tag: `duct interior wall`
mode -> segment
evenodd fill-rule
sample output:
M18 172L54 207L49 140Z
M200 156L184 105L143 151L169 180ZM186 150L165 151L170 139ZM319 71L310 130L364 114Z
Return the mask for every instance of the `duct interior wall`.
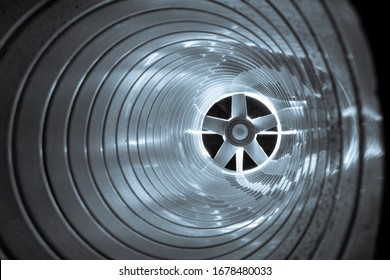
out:
M0 84L1 88L0 137L0 233L3 256L10 258L33 259L150 259L351 259L372 257L378 224L382 187L383 143L373 67L359 21L347 1L230 1L181 1L175 0L129 1L71 0L67 1L3 1L0 25Z

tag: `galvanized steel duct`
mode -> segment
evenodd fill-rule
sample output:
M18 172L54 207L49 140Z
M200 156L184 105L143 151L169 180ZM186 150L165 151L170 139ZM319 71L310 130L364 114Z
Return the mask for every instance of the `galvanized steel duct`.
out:
M1 177L0 232L3 251L9 258L126 259L160 258L165 259L286 259L371 258L376 232L381 189L383 149L372 64L357 18L347 1L234 1L230 0L198 1L165 0L137 1L70 0L66 1L13 1L15 10L3 12L3 35L0 44L1 124ZM238 123L232 123L233 117L238 117Z

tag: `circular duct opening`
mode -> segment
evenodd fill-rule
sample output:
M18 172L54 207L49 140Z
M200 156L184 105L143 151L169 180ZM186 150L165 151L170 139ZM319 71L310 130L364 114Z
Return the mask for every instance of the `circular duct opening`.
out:
M237 172L248 171L266 164L268 160L272 159L272 155L280 144L280 134L277 130L278 123L275 111L272 107L268 107L265 104L273 105L269 101L264 103L248 94L242 93L238 93L224 98L213 105L208 111L202 123L202 137L203 143L207 151L217 165ZM256 94L251 95L256 97Z
M370 255L376 230L377 201L380 194L382 154L379 114L374 93L370 60L354 14L346 1L287 1L276 3L265 1L136 1L97 1L42 1L35 6L22 2L28 13L14 24L1 41L0 78L5 95L0 126L2 154L7 156L1 164L1 225L8 225L1 232L2 250L12 258L211 259L353 258Z

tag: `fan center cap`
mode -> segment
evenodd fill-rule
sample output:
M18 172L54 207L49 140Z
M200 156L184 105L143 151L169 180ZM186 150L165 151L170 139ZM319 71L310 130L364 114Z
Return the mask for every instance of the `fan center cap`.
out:
M255 136L255 130L253 125L250 121L245 118L242 118L238 117L240 118L235 118L230 121L227 125L226 128L226 132L225 134L228 141L232 144L239 147L244 147L250 144L253 140Z
M245 139L248 135L248 129L244 124L238 123L240 124L236 124L232 129L232 136L237 140L241 141Z

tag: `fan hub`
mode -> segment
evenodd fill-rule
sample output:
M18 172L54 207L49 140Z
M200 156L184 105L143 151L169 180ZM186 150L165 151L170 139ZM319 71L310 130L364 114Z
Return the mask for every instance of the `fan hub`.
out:
M255 129L253 124L248 120L245 118L240 117L230 120L226 127L226 131L225 134L226 138L229 142L235 146L240 147L244 147L250 144L254 139L256 134L255 133Z

